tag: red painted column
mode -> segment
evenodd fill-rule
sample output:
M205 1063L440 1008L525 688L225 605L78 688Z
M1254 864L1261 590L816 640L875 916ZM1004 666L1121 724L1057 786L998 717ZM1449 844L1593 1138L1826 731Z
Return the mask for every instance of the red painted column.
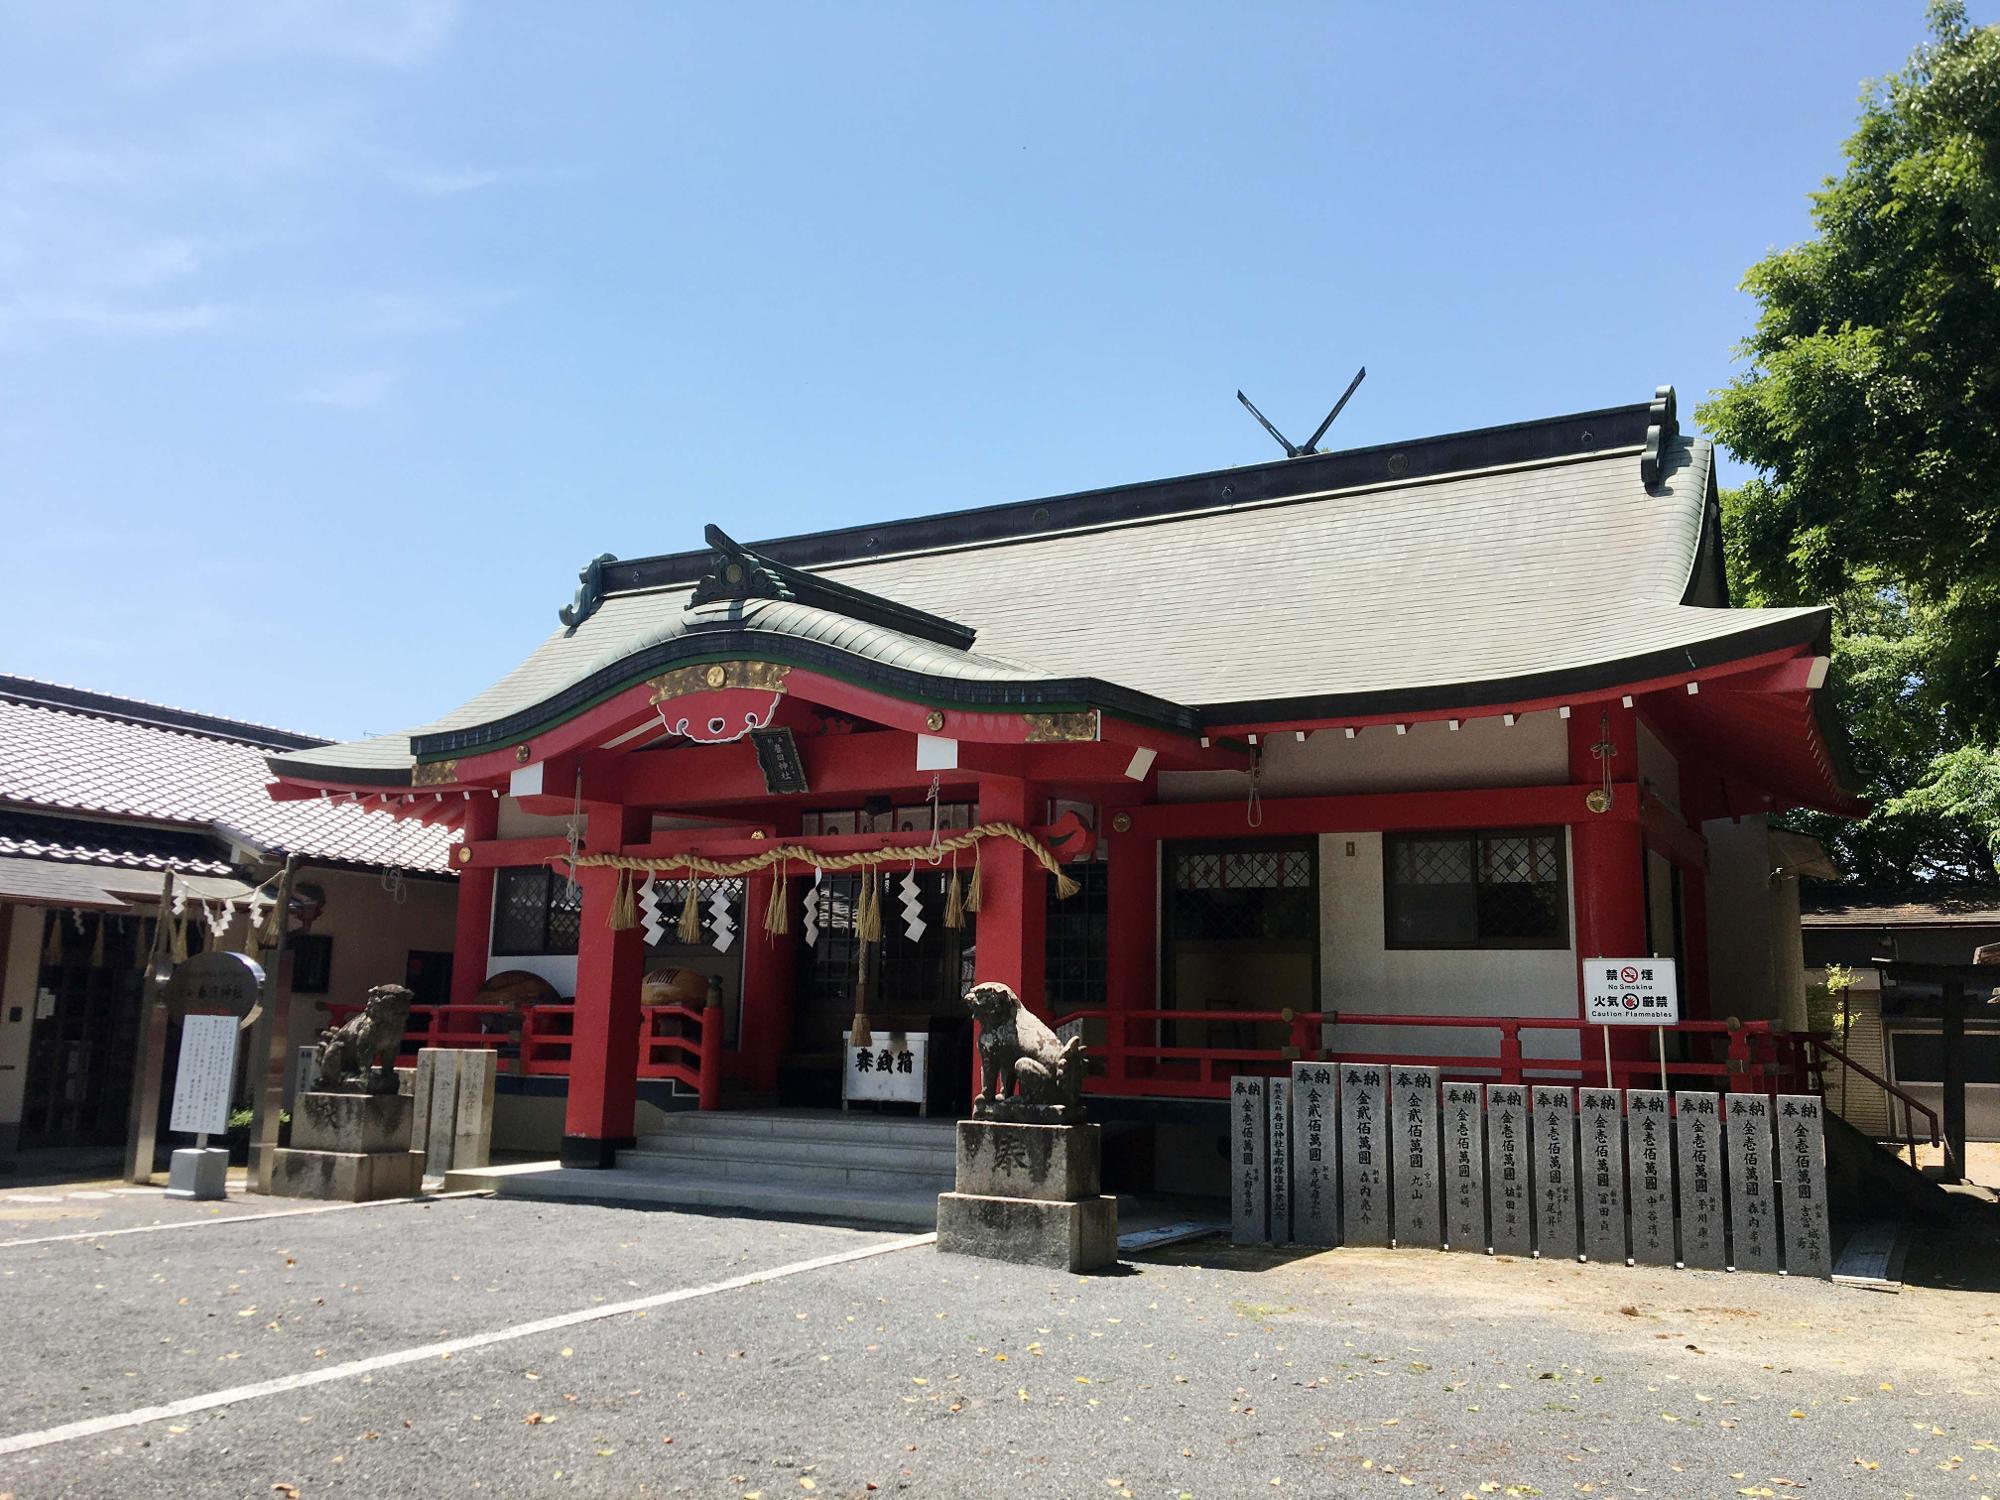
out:
M642 929L614 931L606 924L618 885L618 872L608 867L579 870L582 902L570 1076L561 1158L563 1165L594 1168L615 1166L617 1150L634 1141L641 980L644 958ZM584 846L586 852L616 852L626 843L642 840L651 826L648 812L613 804L588 804Z
M1583 963L1594 958L1648 955L1643 836L1637 820L1614 819L1609 812L1571 826L1572 884L1578 971L1578 1008L1581 1017L1584 1001ZM1570 720L1569 754L1572 783L1602 785L1605 762L1593 754L1592 746L1608 742L1613 748L1610 764L1612 782L1637 780L1636 720L1631 711L1614 706L1607 711L1580 708ZM1638 1061L1650 1055L1651 1035L1636 1028L1612 1028L1611 1049L1615 1061ZM1598 1083L1589 1066L1590 1056L1602 1057L1602 1041L1593 1035L1584 1039L1586 1079ZM1635 795L1627 787L1616 795Z
M980 844L981 903L977 914L975 982L1002 982L1013 988L1026 1008L1045 1019L1046 872L1037 860L1022 847L1007 839L986 839ZM1042 800L1034 784L1013 778L992 777L979 780L979 822L1004 821L1029 829L1042 821Z
M747 877L739 1049L729 1072L755 1090L770 1091L777 1087L779 1062L787 1043L794 995L795 939L802 889L798 879L787 881L781 899L790 904L791 931L773 936L764 930L764 915L776 874L762 870Z
M459 866L452 975L450 998L453 1004L471 1004L488 975L493 898L497 871L492 867ZM497 835L498 799L481 790L467 803L462 835L463 845L489 841Z
M1109 844L1107 866L1106 1005L1113 1014L1107 1023L1107 1075L1114 1084L1127 1078L1150 1076L1152 1059L1126 1059L1121 1047L1147 1042L1153 1035L1150 1026L1121 1020L1118 1012L1151 1010L1156 1007L1158 876L1159 840L1138 832L1119 833L1113 828L1105 834Z

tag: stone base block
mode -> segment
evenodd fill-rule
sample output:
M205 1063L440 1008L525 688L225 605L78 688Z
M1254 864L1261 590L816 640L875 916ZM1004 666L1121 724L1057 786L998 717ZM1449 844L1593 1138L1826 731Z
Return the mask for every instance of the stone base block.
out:
M226 1195L226 1179L230 1156L226 1148L178 1148L171 1154L167 1197L197 1200L222 1200Z
M269 1191L275 1195L352 1202L414 1196L422 1189L423 1155L406 1150L346 1152L284 1148L275 1151Z
M294 1100L291 1146L302 1151L353 1154L407 1152L412 1144L413 1102L408 1094L368 1094L308 1092Z
M1096 1124L1026 1124L974 1119L958 1122L955 1187L958 1194L1069 1203L1095 1198L1100 1192L1101 1130Z
M1105 1195L1068 1203L952 1192L939 1196L936 1244L940 1251L1076 1272L1090 1271L1116 1264L1118 1244L1116 1199Z

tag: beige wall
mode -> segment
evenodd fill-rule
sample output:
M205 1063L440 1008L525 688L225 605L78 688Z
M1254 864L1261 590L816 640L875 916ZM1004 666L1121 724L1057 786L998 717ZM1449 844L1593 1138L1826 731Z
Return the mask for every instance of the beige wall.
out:
M0 921L9 927L5 973L0 976L0 1150L11 1149L16 1137L23 1104L27 1068L29 1035L32 1029L45 908L11 904L0 908ZM20 1020L10 1019L18 1007Z
M1574 1019L1579 1011L1575 946L1558 949L1396 950L1386 948L1382 840L1380 833L1335 833L1320 839L1321 979L1323 1008L1371 1013L1534 1016ZM1498 1040L1494 1032L1473 1029L1460 1034L1430 1030L1343 1024L1329 1032L1329 1045L1339 1050L1377 1052L1491 1054ZM1524 1037L1527 1055L1576 1056L1576 1043L1569 1033Z
M1715 1016L1776 1021L1799 1031L1805 1028L1805 979L1797 877L1771 878L1778 862L1771 849L1767 820L1761 815L1734 820L1714 819L1702 826L1709 845L1708 903L1712 1006Z

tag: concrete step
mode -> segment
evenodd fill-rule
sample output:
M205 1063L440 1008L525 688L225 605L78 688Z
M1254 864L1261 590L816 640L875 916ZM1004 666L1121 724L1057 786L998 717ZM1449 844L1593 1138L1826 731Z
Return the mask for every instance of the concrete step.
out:
M651 1132L638 1138L638 1144L620 1154L620 1165L648 1155L674 1159L679 1169L691 1163L714 1162L719 1170L724 1162L775 1162L797 1166L869 1166L885 1172L944 1172L948 1177L956 1168L956 1155L951 1143L908 1146L865 1140L809 1140L800 1136L721 1136Z
M746 1112L724 1111L678 1111L667 1115L658 1129L648 1134L655 1137L772 1137L818 1141L874 1141L886 1144L935 1144L951 1150L955 1137L955 1120L895 1117L828 1111L768 1111Z
M662 1175L654 1171L622 1168L593 1170L557 1167L516 1173L491 1181L499 1197L548 1201L579 1201L706 1209L810 1220L865 1224L925 1230L936 1228L937 1191L840 1189L819 1184L776 1183Z
M817 1184L873 1190L927 1190L934 1194L951 1189L956 1171L948 1159L943 1165L874 1167L837 1161L771 1156L736 1156L718 1157L666 1151L629 1149L620 1153L618 1171L648 1172L679 1179L759 1183Z

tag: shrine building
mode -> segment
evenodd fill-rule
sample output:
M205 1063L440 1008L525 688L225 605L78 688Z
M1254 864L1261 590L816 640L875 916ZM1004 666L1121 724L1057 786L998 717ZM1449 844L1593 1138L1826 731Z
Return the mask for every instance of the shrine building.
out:
M741 545L711 525L704 548L590 564L555 633L492 687L413 732L270 754L277 799L331 798L459 832L452 1003L419 1015L411 1041L501 1048L503 1123L577 1167L600 1168L677 1109L839 1109L844 1097L917 1099L934 1116L964 1113L974 1082L967 985L1004 980L1033 1011L1089 1042L1088 1106L1107 1126L1107 1181L1205 1191L1227 1178L1220 1147L1230 1078L1312 1058L1436 1061L1450 1077L1603 1083L1605 1033L1582 1019L1587 958L1674 958L1682 1020L1663 1037L1675 1087L1765 1088L1792 1066L1804 1012L1796 881L1810 854L1766 821L1792 808L1859 814L1827 690L1829 611L1733 607L1726 582L1713 447L1679 428L1673 390L1647 401L1511 425ZM1649 1034L1612 1036L1615 1082L1648 1085L1662 1068Z

